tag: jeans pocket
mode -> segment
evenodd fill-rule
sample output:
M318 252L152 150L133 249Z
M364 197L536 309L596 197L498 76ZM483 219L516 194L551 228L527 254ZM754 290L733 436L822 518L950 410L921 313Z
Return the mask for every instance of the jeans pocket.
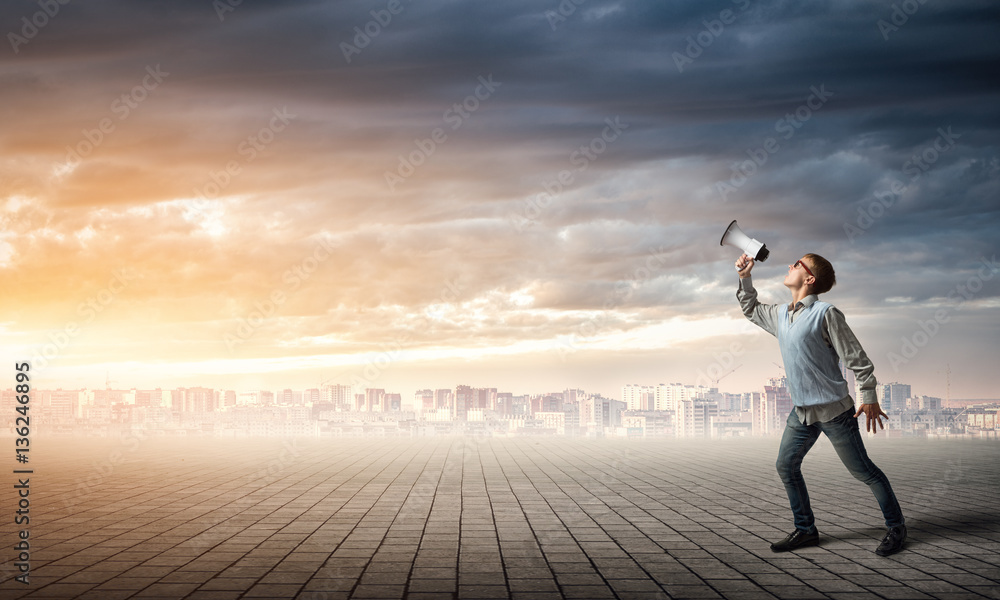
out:
M852 419L856 423L856 418L855 416L856 412L853 408L845 411L830 421L834 423L841 427L850 427Z

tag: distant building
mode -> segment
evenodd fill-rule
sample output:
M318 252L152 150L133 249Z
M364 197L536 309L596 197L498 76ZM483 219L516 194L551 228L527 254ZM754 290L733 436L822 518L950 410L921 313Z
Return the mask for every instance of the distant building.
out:
M934 411L942 409L942 399L937 397L932 397L924 395L911 398L910 405L916 405L910 407L914 409L924 411Z
M710 435L712 422L718 415L718 402L690 399L679 402L675 418L675 436L680 437L706 437Z
M624 402L606 398L596 394L588 396L580 402L580 428L588 435L602 437L611 429L619 427L621 423L621 415L626 406Z
M321 392L321 402L332 404L336 410L348 411L353 408L357 409L356 399L351 385L337 384L329 384L322 387Z
M911 395L911 386L908 384L903 384L895 382L880 385L878 390L880 393L878 394L881 407L885 412L892 410L902 410L907 408L907 402Z
M514 413L514 405L513 394L509 392L496 393L495 408L496 412L503 416L512 416Z
M564 435L566 432L566 417L565 413L560 411L561 412L539 412L535 413L534 418L542 422L544 428L553 430L556 435Z
M691 399L695 399L706 388L676 383L670 384L660 384L656 386L653 410L659 410L676 411L680 402Z
M397 393L386 393L382 399L382 408L383 412L400 412L402 408L401 394Z
M366 388L364 394L364 405L358 409L360 410L370 412L381 411L383 408L383 398L385 394L385 390L380 388L378 389Z
M649 385L628 384L623 386L621 399L626 405L626 410L640 411L653 410L655 406L656 392L656 387Z
M431 389L417 390L414 396L414 404L413 409L418 412L432 411L436 409L434 393Z
M769 384L764 386L762 397L763 424L767 435L778 433L784 429L784 424L794 405L788 389L786 377L769 379Z

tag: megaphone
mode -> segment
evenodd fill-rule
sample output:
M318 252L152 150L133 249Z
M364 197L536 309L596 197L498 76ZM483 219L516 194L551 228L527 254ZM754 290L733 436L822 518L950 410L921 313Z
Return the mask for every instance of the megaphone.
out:
M720 242L720 246L728 245L738 248L756 261L765 261L769 255L769 251L763 243L746 235L737 224L737 220L733 220L727 228Z

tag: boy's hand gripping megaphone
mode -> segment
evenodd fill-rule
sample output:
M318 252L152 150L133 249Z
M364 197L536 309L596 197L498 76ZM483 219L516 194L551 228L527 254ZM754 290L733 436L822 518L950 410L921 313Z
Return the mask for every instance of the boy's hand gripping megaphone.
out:
M769 251L763 243L746 235L737 224L737 220L733 220L727 228L720 242L720 246L729 245L737 248L756 261L765 261L769 255Z

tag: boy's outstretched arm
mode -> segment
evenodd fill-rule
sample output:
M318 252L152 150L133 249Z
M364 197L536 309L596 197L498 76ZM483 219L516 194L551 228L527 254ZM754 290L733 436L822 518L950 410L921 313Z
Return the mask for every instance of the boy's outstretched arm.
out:
M888 418L879 405L876 393L877 381L874 375L874 366L855 335L848 325L842 311L832 306L825 315L826 332L831 346L833 347L846 368L852 370L855 374L861 394L861 404L854 417L866 414L866 430L876 433L879 428L885 429L881 418Z
M768 305L759 303L757 299L757 293L753 286L750 274L755 261L744 253L735 263L739 273L739 286L736 294L746 318L769 333L776 336L779 310L777 305Z

